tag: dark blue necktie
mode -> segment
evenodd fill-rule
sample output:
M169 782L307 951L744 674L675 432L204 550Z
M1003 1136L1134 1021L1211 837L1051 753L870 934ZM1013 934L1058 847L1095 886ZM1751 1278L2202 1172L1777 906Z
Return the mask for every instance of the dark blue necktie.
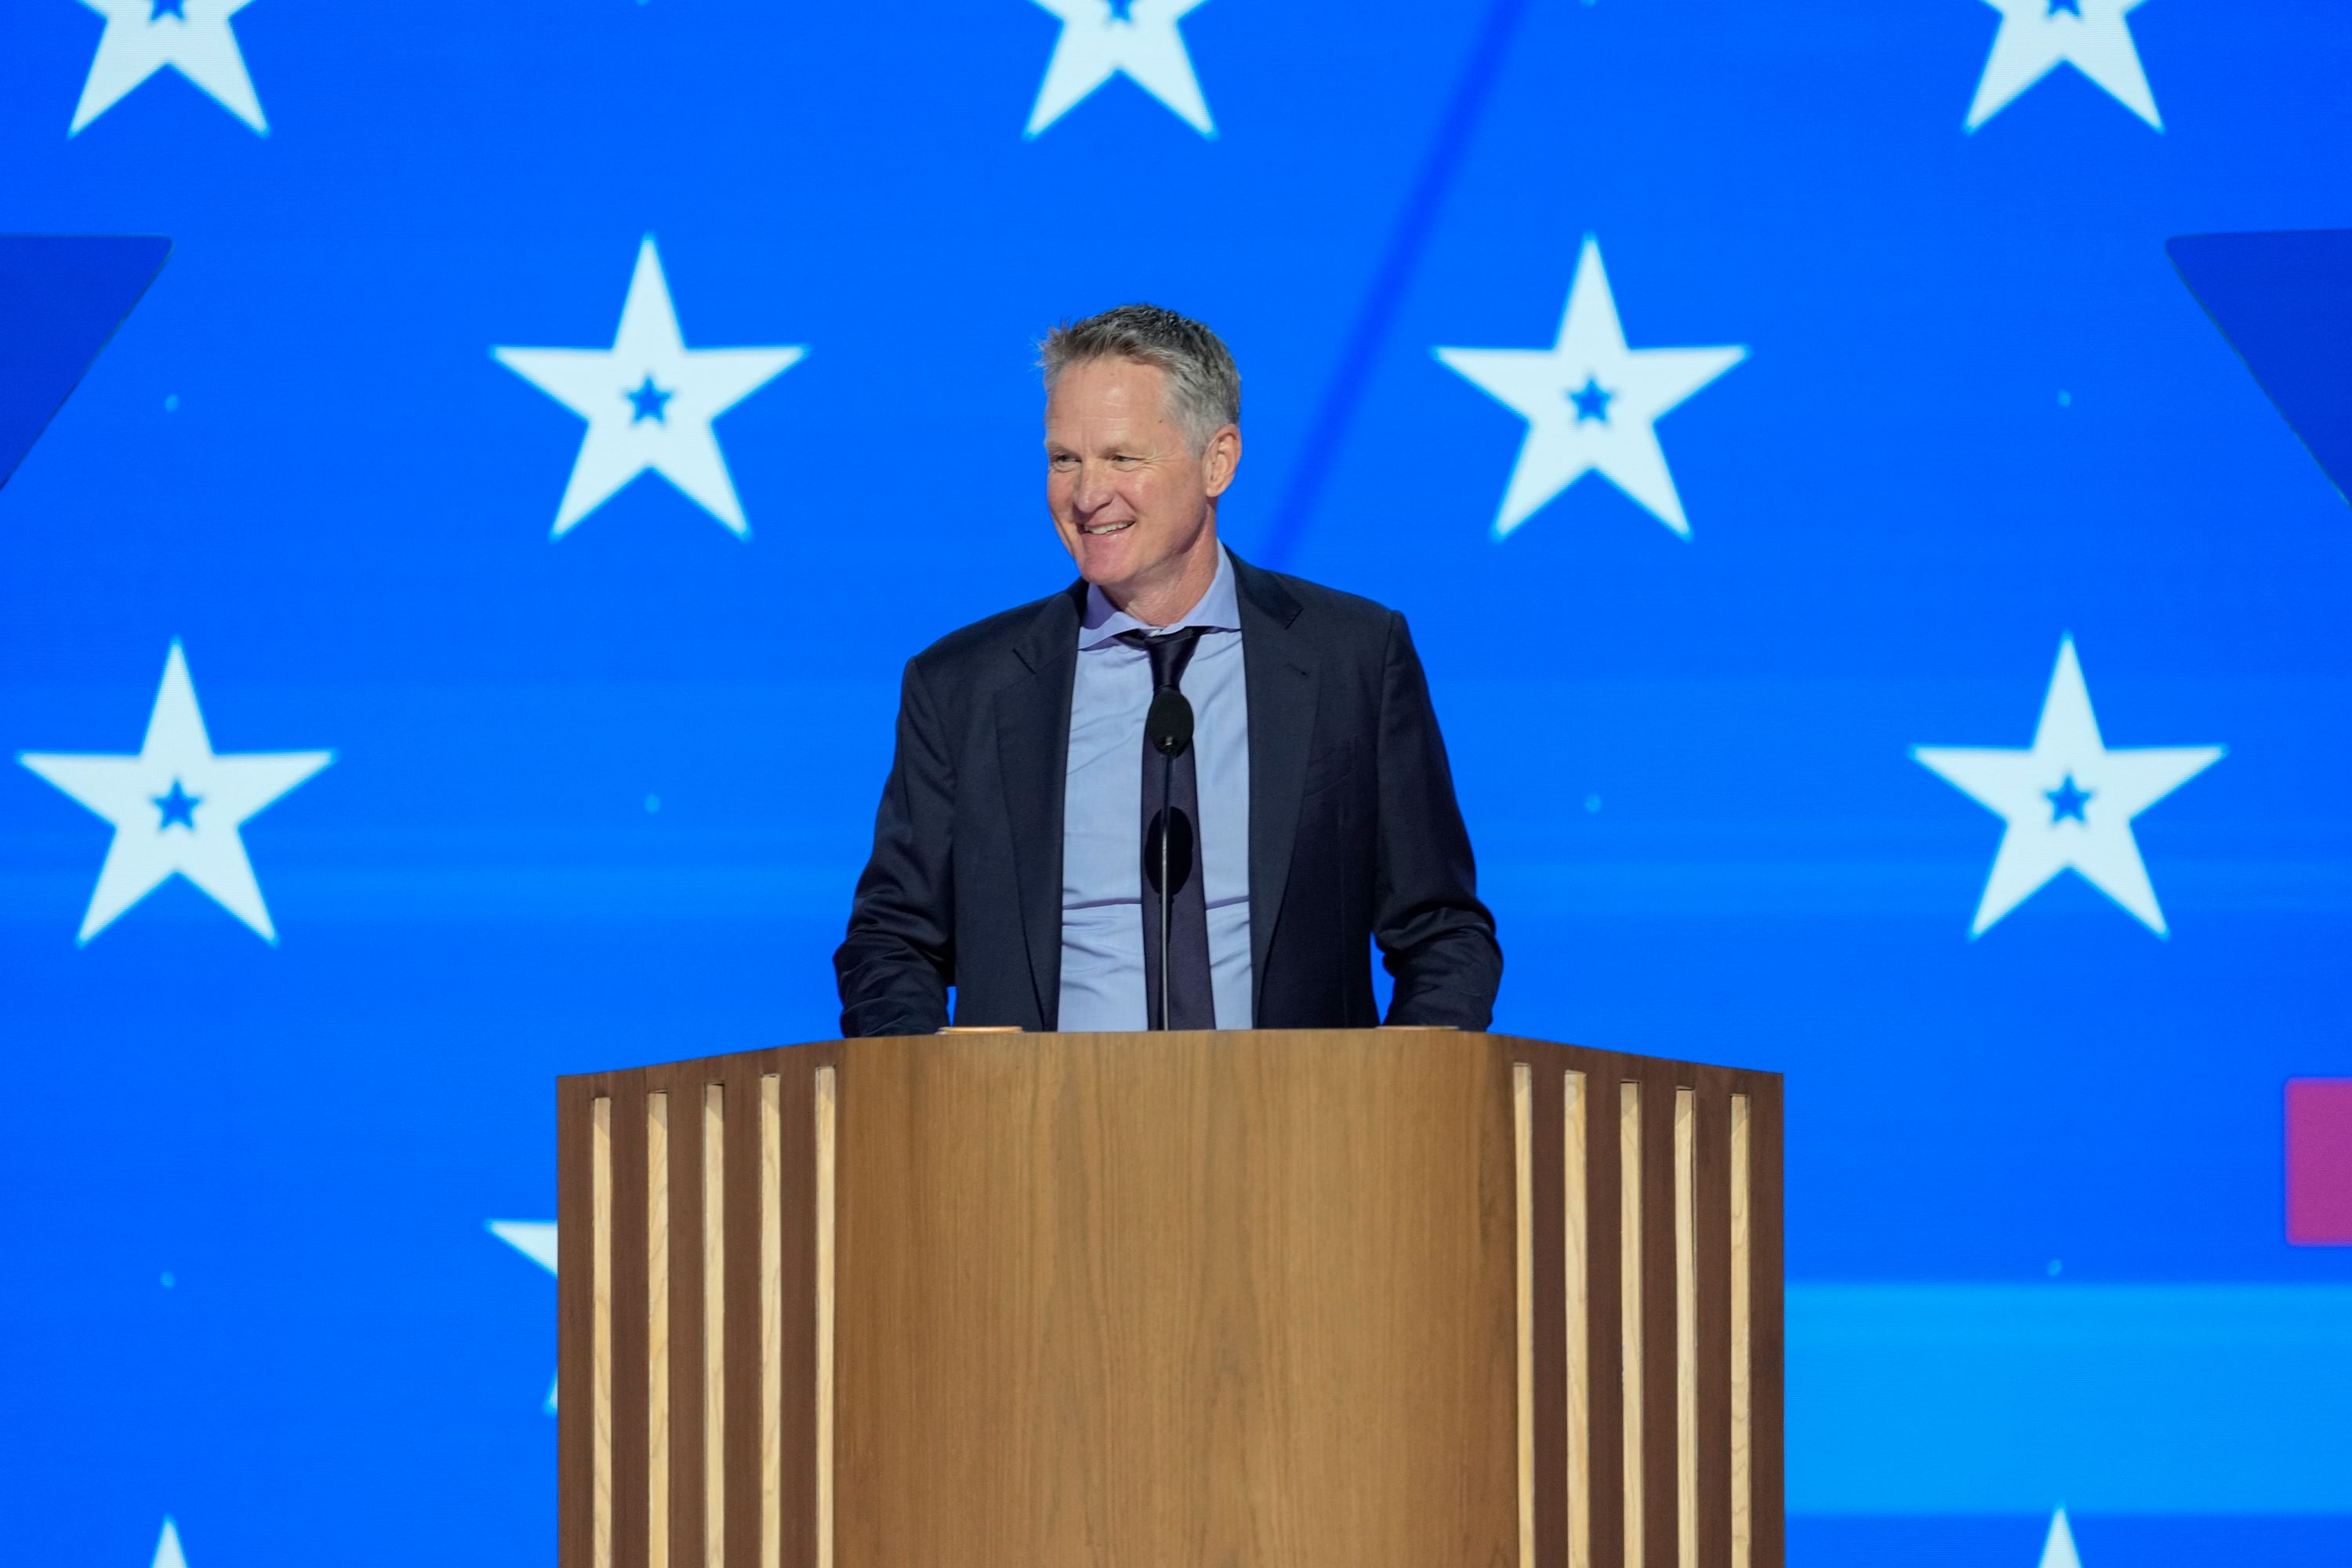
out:
M1184 1030L1215 1028L1199 828L1200 816L1196 749L1189 745L1171 762L1155 750L1148 734L1143 741L1140 847L1147 1016L1150 1027L1160 1027L1160 834L1168 833L1169 881L1173 889L1168 932L1167 1027ZM1181 680L1205 627L1191 626L1158 637L1138 629L1119 634L1118 641L1144 650L1150 658L1154 691L1181 689Z

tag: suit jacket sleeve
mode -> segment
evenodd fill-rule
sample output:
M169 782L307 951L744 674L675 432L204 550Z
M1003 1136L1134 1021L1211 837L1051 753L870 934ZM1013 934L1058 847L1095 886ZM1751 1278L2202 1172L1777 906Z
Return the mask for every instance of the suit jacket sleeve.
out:
M1373 933L1395 984L1387 1019L1392 1025L1450 1025L1473 1031L1488 1027L1503 963L1491 914L1476 896L1475 863L1426 680L1402 616L1391 614L1383 668L1377 757L1378 825Z
M954 978L953 900L951 855L954 780L949 738L917 664L910 660L903 678L894 758L877 817L872 854L856 887L847 933L835 956L844 1037L934 1033L949 1023L948 990Z

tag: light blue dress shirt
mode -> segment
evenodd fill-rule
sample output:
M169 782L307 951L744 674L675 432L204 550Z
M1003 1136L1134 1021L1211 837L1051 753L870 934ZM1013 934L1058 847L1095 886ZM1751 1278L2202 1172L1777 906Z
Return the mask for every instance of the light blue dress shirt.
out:
M1149 655L1115 640L1120 633L1139 627L1155 632L1195 626L1205 627L1180 685L1194 709L1202 846L1213 1002L1217 1027L1244 1028L1251 1026L1252 974L1248 889L1248 737L1243 639L1232 561L1221 549L1217 574L1198 605L1166 627L1150 626L1117 608L1094 586L1088 592L1074 685L1066 776L1058 1029L1066 1031L1139 1031L1147 1026L1140 861L1143 725L1152 693Z

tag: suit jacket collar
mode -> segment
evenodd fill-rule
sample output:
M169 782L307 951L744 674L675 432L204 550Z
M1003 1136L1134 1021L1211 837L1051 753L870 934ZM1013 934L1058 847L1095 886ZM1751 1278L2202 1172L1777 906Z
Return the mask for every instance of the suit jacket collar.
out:
M1249 868L1254 1025L1265 989L1268 950L1280 913L1292 858L1314 727L1318 683L1316 665L1292 627L1304 608L1276 577L1232 556L1239 593L1248 712L1250 805Z
M1076 663L1076 634L1086 598L1083 580L1045 602L1013 647L1024 672L1000 689L995 700L1000 769L1011 836L1018 904L1041 1028L1055 1028L1057 1016L1061 950L1062 863L1069 721Z

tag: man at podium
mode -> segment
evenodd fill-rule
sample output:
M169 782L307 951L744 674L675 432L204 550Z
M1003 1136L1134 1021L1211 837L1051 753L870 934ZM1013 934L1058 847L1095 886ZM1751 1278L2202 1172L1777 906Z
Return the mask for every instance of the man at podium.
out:
M1055 330L1043 343L1048 510L1080 577L1064 591L957 630L911 658L904 671L894 758L836 966L844 1037L929 1033L955 1023L1062 1031L1364 1026L1378 1021L1369 959L1375 942L1394 981L1388 1023L1486 1028L1502 964L1422 668L1402 616L1370 601L1248 565L1218 542L1217 510L1241 460L1238 372L1225 344L1206 326L1155 306L1129 305Z

